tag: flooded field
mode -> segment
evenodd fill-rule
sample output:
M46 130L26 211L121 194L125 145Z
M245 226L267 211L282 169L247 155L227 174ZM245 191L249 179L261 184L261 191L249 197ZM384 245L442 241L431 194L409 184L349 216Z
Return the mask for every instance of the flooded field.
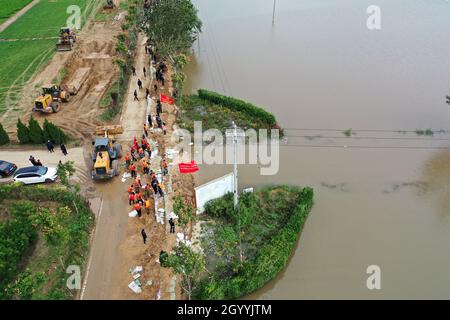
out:
M272 26L272 0L198 0L197 4L205 27L199 41L194 47L193 60L188 69L188 91L205 88L250 101L274 113L286 131L286 142L280 146L280 170L276 176L261 176L256 166L239 166L240 187L258 187L271 184L309 185L315 188L316 197L315 206L305 226L297 249L288 266L277 279L249 298L276 299L363 298L450 298L450 123L450 107L445 102L445 95L450 93L450 3L444 0L378 1L382 19L381 30L368 30L366 9L374 3L364 0L277 0L276 25ZM202 166L197 179L200 184L230 172L230 166ZM366 288L366 270L369 265L377 265L381 267L382 289L371 291ZM426 134L415 131L427 129L434 132Z

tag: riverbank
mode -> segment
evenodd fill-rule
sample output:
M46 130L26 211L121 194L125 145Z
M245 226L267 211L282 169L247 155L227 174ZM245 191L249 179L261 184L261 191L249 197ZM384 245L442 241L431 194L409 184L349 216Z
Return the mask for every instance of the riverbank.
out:
M205 216L202 220L201 225L202 232L199 238L203 252L207 255L207 268L208 272L200 282L194 296L198 299L213 300L234 299L243 297L261 288L277 276L279 272L285 268L297 244L301 231L313 204L313 190L309 188L275 186L263 189L255 193L245 193L240 196L238 210L233 209L232 193L210 202L205 207Z

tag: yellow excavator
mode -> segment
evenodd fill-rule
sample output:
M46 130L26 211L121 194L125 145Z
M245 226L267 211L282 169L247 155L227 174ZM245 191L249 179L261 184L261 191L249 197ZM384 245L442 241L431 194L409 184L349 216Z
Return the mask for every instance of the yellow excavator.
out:
M119 170L118 159L120 159L122 155L121 145L114 141L114 135L122 134L124 130L121 126L107 126L103 127L97 127L95 134L98 137L92 143L94 148L92 156L93 166L91 173L92 180L105 180L113 178L119 174Z

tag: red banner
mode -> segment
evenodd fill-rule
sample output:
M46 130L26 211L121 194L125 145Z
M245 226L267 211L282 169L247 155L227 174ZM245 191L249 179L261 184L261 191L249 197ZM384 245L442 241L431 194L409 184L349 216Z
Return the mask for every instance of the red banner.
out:
M163 103L169 103L171 105L175 104L174 103L174 99L165 95L161 94L160 97L160 101Z
M199 169L195 161L191 161L190 163L180 163L179 165L179 169L180 173L185 174L193 173L198 171Z

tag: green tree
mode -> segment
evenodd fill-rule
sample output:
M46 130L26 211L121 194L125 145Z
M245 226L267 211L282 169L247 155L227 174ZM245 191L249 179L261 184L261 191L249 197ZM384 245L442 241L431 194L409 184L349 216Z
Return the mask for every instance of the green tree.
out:
M177 196L174 200L174 202L173 207L174 211L178 217L178 223L182 228L184 233L187 226L195 217L195 210L193 206L189 204L187 204L181 196Z
M197 14L197 10L190 0L162 0L158 1L152 1L150 10L146 10L143 16L143 20L141 24L143 30L153 42L156 46L158 53L165 57L169 57L188 50L192 45L201 31L202 23Z
M447 101L445 102L450 105L450 96L446 96Z
M7 133L4 129L2 124L0 122L0 145L4 145L9 143L10 141L9 137Z
M62 129L61 129L52 123L45 119L43 127L44 137L45 141L50 140L57 144L59 144L67 141L67 136Z
M70 177L72 177L75 173L74 161L68 161L64 163L62 163L62 162L58 164L57 169L57 173L60 180L62 184L68 187L70 186L69 181Z
M165 266L173 270L173 272L177 274L182 275L183 279L181 287L187 296L189 300L191 300L192 294L196 288L199 282L200 275L206 270L206 264L204 256L200 253L194 251L190 248L181 242L174 248L174 252L169 255L165 261Z
M17 133L18 139L21 144L25 144L30 143L30 132L27 126L24 125L20 119L18 119L17 126Z
M30 142L34 144L40 144L45 142L44 137L44 133L38 122L35 120L33 116L31 116L28 123L29 134Z

